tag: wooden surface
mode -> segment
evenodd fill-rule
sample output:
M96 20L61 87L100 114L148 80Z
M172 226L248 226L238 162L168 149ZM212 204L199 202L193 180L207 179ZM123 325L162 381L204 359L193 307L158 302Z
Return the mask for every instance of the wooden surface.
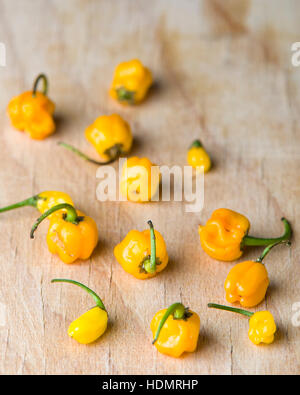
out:
M0 220L1 250L0 302L6 306L6 324L0 327L0 373L23 374L168 374L172 373L193 374L298 374L300 370L300 328L292 325L292 304L300 301L299 198L299 135L300 69L291 66L291 42L300 41L300 3L296 1L236 0L178 1L164 0L140 1L120 0L92 1L0 0L0 41L5 43L7 51L7 67L0 67L0 141L1 151L0 180L0 206L11 203L45 190L61 190L69 193L78 207L96 220L100 231L100 242L90 260L68 266L49 253L45 241L47 223L41 226L33 242L29 237L29 230L38 213L32 208L2 214ZM182 203L156 203L141 205L124 202L99 203L96 199L96 169L55 144L61 139L91 154L95 153L84 138L83 131L98 115L117 112L131 123L135 139L132 154L149 156L156 164L186 164L186 149L194 138L200 137L213 157L215 167L205 178L205 206L201 214L186 213ZM197 230L198 224L205 222L213 210L220 207L227 207L243 213L251 220L251 234L276 236L282 232L280 219L284 214L293 224L294 236L292 248L280 247L266 259L271 282L266 299L256 310L269 309L274 315L279 328L275 343L270 346L254 347L247 337L247 320L229 313L207 310L207 302L224 302L223 281L233 264L213 261L201 250ZM50 79L50 96L57 104L57 133L45 141L37 142L12 129L5 112L10 97L30 88L33 80L39 72L46 72ZM143 229L149 217L166 239L170 260L168 269L150 281L139 281L126 274L113 257L113 248L131 228ZM197 351L177 360L159 354L151 344L150 320L157 311L180 299L200 314L202 327ZM115 64L135 57L140 58L153 72L156 82L147 102L135 108L123 108L109 99L107 92ZM87 284L102 296L110 315L109 330L96 344L82 347L66 335L69 323L94 304L79 288L65 284L49 284L53 277L73 278ZM257 258L260 249L247 249L244 259Z

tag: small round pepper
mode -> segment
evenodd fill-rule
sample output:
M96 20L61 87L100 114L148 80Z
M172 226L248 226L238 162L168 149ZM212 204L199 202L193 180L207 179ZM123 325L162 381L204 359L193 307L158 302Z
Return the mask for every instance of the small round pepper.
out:
M70 283L76 285L80 287L90 294L96 302L96 306L92 308L83 314L78 318L70 324L68 331L68 335L73 338L78 342L82 344L88 344L93 342L103 335L107 328L108 319L108 315L104 305L101 299L96 293L86 286L76 281L67 279L54 279L50 282L54 283L57 282L63 282Z
M249 321L249 330L248 335L253 344L257 345L261 343L271 344L274 340L274 335L276 331L276 325L274 319L272 315L269 311L259 311L261 312L254 313L251 317Z
M212 303L208 303L208 307L213 308L229 311L241 314L246 316L250 318L249 323L249 327L248 336L252 343L256 345L262 343L271 344L274 340L274 335L276 331L276 325L274 319L272 315L269 311L262 311L254 313L246 310L230 307Z
M54 206L39 217L31 229L30 237L34 239L34 232L42 221L50 215L63 208L66 212L61 212L54 216L51 216L50 223L47 235L47 242L49 251L53 254L58 254L59 258L65 263L72 263L78 259L85 260L89 258L98 242L98 233L97 226L94 220L75 209L72 205L64 203Z
M33 90L25 92L14 98L9 102L7 110L9 116L12 124L15 128L26 133L33 139L42 140L55 132L55 124L53 118L55 107L54 103L47 97L48 86L48 82L47 78L44 74L40 74L35 80ZM42 92L37 91L38 85L41 80L43 80L43 88Z
M121 180L120 185L121 194L129 200L129 201L141 203L148 202L155 196L159 189L160 177L159 167L155 165L147 158L130 157L125 162L122 168Z
M205 226L199 226L198 231L199 231L201 246L208 255L215 259L223 261L232 261L237 259L242 255L244 246L267 246L277 242L290 240L292 233L291 227L288 221L284 218L282 218L285 230L283 236L276 238L260 238L249 236L248 233L250 226L249 220L243 215L228 209L221 208L214 211Z
M139 279L145 279L153 277L158 273L165 269L168 263L168 256L165 242L161 234L155 230L151 221L147 221L151 230L145 230L141 232L136 230L131 230L126 236L123 241L118 244L114 249L114 254L117 260L126 272Z
M238 302L244 307L253 307L259 304L264 299L269 283L268 273L262 261L272 248L277 245L283 242L278 242L266 247L262 254L256 261L248 261L242 262L234 266L230 271L226 279L224 287L226 292L226 300L231 303Z
M0 213L11 210L27 206L31 206L37 208L42 214L54 206L58 204L67 203L73 205L71 197L67 194L63 192L55 191L47 191L39 193L39 194L26 199L20 202L1 208L0 209Z
M194 168L203 168L204 173L209 171L211 167L211 161L210 157L199 140L195 140L191 145L188 151L187 156L187 160L188 164Z
M128 123L123 118L117 114L110 115L99 116L91 125L86 128L85 133L86 138L94 147L99 155L102 159L102 161L97 161L91 158L72 146L63 142L59 142L58 144L70 150L89 162L99 165L103 165L111 163L117 159L121 155L130 151L133 139L130 127Z
M136 104L142 101L145 97L149 89L152 84L152 76L151 71L147 68L137 59L133 59L133 60L121 63L116 67L111 87L109 91L110 96L114 99L118 101L123 104Z
M163 309L156 313L151 322L150 326L154 339L152 343L156 346L157 350L162 353L176 358L181 356L185 352L192 352L196 351L200 328L200 319L198 315L184 306L180 303L174 303L167 309Z

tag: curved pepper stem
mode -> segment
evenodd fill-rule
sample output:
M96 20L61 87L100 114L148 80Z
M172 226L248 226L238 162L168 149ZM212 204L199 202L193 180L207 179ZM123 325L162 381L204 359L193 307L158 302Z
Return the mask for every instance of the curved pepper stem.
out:
M289 241L292 235L292 231L290 223L285 218L281 218L282 221L284 225L284 233L281 237L275 238L259 238L246 235L243 239L242 242L241 246L267 246L280 242L285 241Z
M260 256L256 261L257 262L261 262L261 264L263 260L273 247L274 247L280 244L285 244L289 246L291 246L291 242L289 241L279 241L279 242L272 244L266 247Z
M166 310L166 311L160 322L158 327L154 338L152 342L153 345L157 340L159 336L160 332L166 321L171 314L173 314L174 319L184 319L186 313L186 309L183 305L183 304L178 302L173 304Z
M37 207L37 201L40 199L44 199L39 196L40 195L36 195L22 201L2 208L0 208L0 213L11 210L16 209L22 207L28 206Z
M60 282L64 282L73 284L79 286L92 296L95 301L97 306L103 310L106 311L105 307L100 297L92 290L83 284L74 280L66 279L53 279L52 278L51 283Z
M189 149L194 148L199 148L203 147L203 146L200 140L196 139L198 140L192 141L194 142L190 145Z
M213 303L209 303L208 306L210 308L214 308L228 311L238 313L244 315L248 317L253 317L251 316L255 313L246 310L232 307L221 305Z
M34 233L37 228L42 221L50 215L55 212L62 209L66 209L67 211L68 212L64 213L63 217L65 221L70 222L76 225L80 222L83 218L77 215L76 209L71 205L67 203L63 203L55 206L54 206L41 215L36 221L33 226L30 233L30 236L33 240L34 236Z
M42 93L46 96L48 92L48 80L45 74L39 74L34 83L33 87L33 91L32 94L34 98L36 95L37 90L39 82L42 80L43 82L43 86Z
M97 165L106 165L111 163L115 161L120 156L122 152L121 149L121 145L115 144L117 145L113 147L109 150L108 154L111 158L108 161L104 162L97 161L89 157L85 154L76 148L66 143L62 142L58 142L57 144L64 147L65 148L76 154L80 157L87 161Z
M150 228L151 249L150 261L148 258L145 262L144 265L144 267L147 273L151 273L152 274L156 272L156 241L154 229L153 224L151 220L147 221L147 222Z

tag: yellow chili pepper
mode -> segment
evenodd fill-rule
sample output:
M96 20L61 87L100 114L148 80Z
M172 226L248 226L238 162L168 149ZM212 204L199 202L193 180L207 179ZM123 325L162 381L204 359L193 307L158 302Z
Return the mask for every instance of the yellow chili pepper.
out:
M48 83L47 78L44 74L40 74L35 81L33 91L27 91L12 99L8 105L7 111L12 123L15 128L28 134L33 139L42 140L55 132L55 124L53 118L55 107L54 103L47 97ZM40 80L43 80L43 91L38 93L37 89Z
M136 59L129 61L120 63L115 70L113 79L111 87L109 92L111 97L116 100L123 104L135 104L141 102L145 97L149 89L152 84L152 75L150 70L144 66L138 59Z
M154 338L153 343L159 352L176 358L181 356L185 352L192 352L196 351L200 328L200 317L194 312L185 307L180 303L174 303L167 309L160 310L152 319L150 327Z
M70 283L76 285L80 287L90 294L96 302L96 306L89 310L83 314L77 319L70 324L68 331L68 335L73 338L78 342L82 344L88 344L93 342L103 335L107 328L108 319L108 315L104 305L102 301L98 295L93 291L89 288L81 283L73 280L63 279L54 279L50 282L54 283L57 282L65 282Z
M94 123L87 127L85 133L86 138L94 147L103 160L99 162L91 158L72 146L63 142L59 142L58 144L72 151L84 159L98 165L108 164L114 161L122 154L129 152L131 148L133 139L130 127L128 123L123 118L117 114L113 114L108 116L104 115L97 118Z
M269 311L259 311L261 312L254 313L251 317L249 323L249 330L248 335L250 340L256 345L262 343L271 344L274 340L274 335L276 331L276 325L274 319L272 315Z
M253 307L259 304L264 299L269 283L268 273L262 261L272 248L277 245L283 242L279 242L266 247L265 249L259 258L255 261L248 261L242 262L234 266L230 271L225 282L226 300L231 303L238 302L245 307Z
M262 343L271 344L274 340L274 335L276 331L276 325L274 319L272 315L269 311L262 311L254 313L249 311L221 305L212 303L208 303L208 307L213 308L229 311L241 314L246 316L250 318L249 323L249 327L248 336L252 343L256 345Z
M148 221L150 229L140 232L136 230L131 230L127 235L122 242L117 245L114 249L114 255L125 271L139 279L144 279L153 277L167 267L168 261L168 256L165 242L162 236L158 231L154 230L152 222Z
M151 201L158 191L159 187L160 180L160 176L159 167L155 165L147 158L130 157L132 158L127 159L123 166L122 170L120 186L121 194L129 200L133 202L139 202L139 203Z
M38 194L22 201L11 205L6 207L0 208L0 213L18 208L27 206L31 206L37 208L42 214L54 206L58 204L67 203L73 205L71 197L67 194L63 192L55 191L46 191Z
M250 227L250 223L246 217L238 213L228 209L221 208L214 211L211 217L207 222L205 226L199 226L199 232L201 245L205 252L213 258L218 260L227 261L232 261L237 259L242 255L244 246L267 246L282 241L287 241L291 238L292 232L289 222L284 218L282 218L285 230L283 236L276 238L260 238L249 236L248 233Z
M204 173L209 171L211 167L211 160L208 154L199 140L195 140L190 147L187 154L187 160L188 164L194 168L204 167L203 168Z
M97 226L94 220L77 210L72 205L64 203L54 206L39 217L31 229L31 238L34 238L34 233L40 223L47 217L57 211L63 209L67 212L60 213L50 218L50 223L47 235L47 242L49 251L54 254L58 254L59 258L65 263L72 263L78 259L85 260L89 258L98 242L98 233Z

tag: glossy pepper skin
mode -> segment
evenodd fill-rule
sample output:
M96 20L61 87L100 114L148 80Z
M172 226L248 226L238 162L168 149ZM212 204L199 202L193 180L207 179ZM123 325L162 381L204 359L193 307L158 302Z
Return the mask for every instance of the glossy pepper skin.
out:
M50 223L47 235L47 242L49 251L53 254L57 254L62 261L69 264L74 262L78 259L86 260L90 257L98 242L98 232L96 223L93 219L74 209L74 207L68 204L59 204L44 213L35 223L31 231L31 238L33 238L34 233L39 224L48 216L59 210L66 210L66 212L61 212L56 215L51 216Z
M68 330L68 335L74 339L81 344L88 344L93 342L103 335L107 328L108 319L108 315L102 301L98 295L93 291L89 288L82 284L73 280L61 279L54 279L50 282L65 282L74 284L82 288L86 291L93 297L96 302L96 306L92 308L83 314L78 318L71 323Z
M274 319L272 315L269 311L261 311L253 314L249 321L249 330L248 335L253 344L257 345L261 343L269 344L273 343L274 339L274 335L276 331L276 325Z
M250 225L248 219L244 216L231 210L222 208L214 211L205 226L199 226L199 231L201 246L208 255L217 260L230 261L237 259L242 255L241 244L243 238L248 232Z
M264 259L273 247L283 243L288 245L292 244L289 242L281 241L266 247L260 257L255 261L248 261L242 262L234 266L230 271L225 281L226 300L231 303L238 302L245 307L253 307L259 304L265 297L266 292L269 285L269 280L268 273L263 262Z
M245 307L253 307L259 304L265 297L266 292L269 285L269 280L268 273L265 267L261 262L245 261L234 266L230 271L225 282L226 300L231 303L238 302Z
M151 71L146 67L137 59L133 59L133 60L125 62L120 63L116 68L114 74L112 84L109 93L112 98L118 101L123 104L131 104L129 105L140 103L145 97L153 81Z
M42 214L51 208L58 204L67 203L73 205L71 197L67 194L63 192L57 191L45 191L19 202L6 207L0 208L0 213L23 207L30 206L37 208ZM56 215L57 213L52 214Z
M55 129L55 124L53 118L55 107L54 103L47 97L47 77L41 74L37 78L35 82L33 91L27 91L13 98L9 103L7 108L7 112L12 124L15 128L28 134L32 139L41 140L54 133ZM42 79L44 79L44 88L43 92L37 92L37 84Z
M129 124L117 114L113 114L108 116L101 116L96 119L93 124L87 127L85 133L86 138L94 147L102 159L101 161L96 160L88 156L73 146L64 142L58 142L59 145L71 151L83 159L98 166L110 164L120 157L119 156L129 151L132 145L133 138Z
M280 237L276 238L258 238L247 235L250 227L250 221L243 215L228 209L221 208L214 211L205 226L199 226L198 230L199 232L201 245L204 251L210 256L215 259L223 261L232 261L237 259L242 255L244 246L267 246L280 241L289 240L292 233L290 225L286 219L282 218L284 224L285 230L284 234Z
M106 311L96 306L83 314L78 318L71 323L68 329L68 335L73 338L78 342L82 344L88 344L93 342L101 336L103 335L107 328L108 316Z
M195 140L190 147L187 154L187 161L189 165L196 169L200 167L201 168L202 166L204 173L205 173L209 171L211 167L211 161L210 157L199 140Z
M274 319L272 315L269 311L262 311L254 313L249 311L232 307L217 304L213 303L209 303L207 307L214 308L224 310L237 313L245 316L250 318L249 323L249 327L248 336L253 344L258 345L261 343L270 344L274 341L274 335L276 331L276 325Z
M129 152L131 148L133 139L129 124L118 114L113 114L111 115L106 115L98 117L91 125L86 128L85 133L86 138L94 147L100 156L105 162L121 154Z
M114 249L114 254L117 260L126 272L139 279L145 279L154 277L158 273L165 269L168 263L168 255L165 242L162 236L158 231L154 231L153 226L151 221L148 221L150 228L141 232L137 230L131 230L126 236ZM153 233L154 235L155 242L154 252L153 250ZM151 256L154 264L151 268Z
M47 191L43 192L38 195L37 204L37 208L42 214L44 213L53 207L59 204L67 203L68 204L73 205L73 201L69 195L63 192L55 191Z
M155 195L158 192L160 180L160 175L159 168L156 166L147 158L131 157L127 159L122 168L121 180L120 185L121 194L129 200L129 201L141 203L149 202Z
M180 303L175 303L168 308L158 311L153 318L150 325L154 340L153 343L159 352L166 355L177 358L181 356L185 352L192 352L196 351L200 328L200 318L196 313L186 308Z

